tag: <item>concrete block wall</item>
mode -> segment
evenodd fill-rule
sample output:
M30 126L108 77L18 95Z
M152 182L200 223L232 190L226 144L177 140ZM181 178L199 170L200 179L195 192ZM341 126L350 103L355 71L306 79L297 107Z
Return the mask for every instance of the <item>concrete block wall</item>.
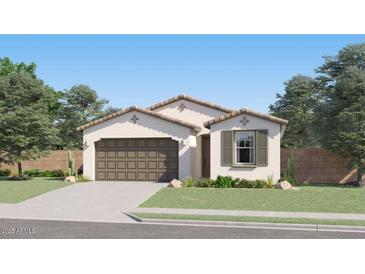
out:
M68 162L67 150L55 150L46 156L35 160L24 161L22 164L23 168L23 171L29 169L51 170L62 169L67 172ZM81 167L83 161L82 156L82 150L73 150L73 156L75 160L75 164L77 169ZM17 165L9 165L1 164L0 169L10 169L13 175L17 175Z
M343 183L356 180L356 170L349 171L346 167L348 160L345 158L330 151L314 148L295 149L295 174L296 180L300 182L309 181L315 183ZM291 149L281 149L281 172L284 173L287 169L287 161L291 154Z

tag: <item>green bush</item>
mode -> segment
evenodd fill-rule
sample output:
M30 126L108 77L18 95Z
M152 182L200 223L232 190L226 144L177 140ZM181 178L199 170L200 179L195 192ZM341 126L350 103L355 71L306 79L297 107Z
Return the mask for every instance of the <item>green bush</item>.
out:
M229 188L233 187L234 183L235 182L231 176L218 176L216 180L214 182L214 187L217 188Z
M3 169L1 170L0 171L0 176L10 176L11 174L11 170L9 169Z
M82 175L78 175L76 179L77 182L88 182L91 180L86 176Z
M192 184L196 187L206 188L210 188L214 186L214 180L205 178L200 178L202 179L194 180L196 181Z
M41 177L54 177L52 176L53 174L51 170L50 170L43 170L45 171L41 172Z
M43 172L41 171L43 170L37 169L28 169L30 170L25 170L24 173L24 175L32 177L42 177Z
M268 176L266 180L266 188L273 188L274 184L274 182L273 175L269 176Z
M26 175L32 177L63 177L65 176L65 172L64 171L60 169L54 170L43 170L43 171L39 169L30 169L24 171L24 175Z
M183 180L182 181L184 187L192 187L194 186L194 182L195 182L193 178L192 177L188 177Z
M52 177L63 177L65 176L65 172L61 169L56 169L58 170L52 170Z

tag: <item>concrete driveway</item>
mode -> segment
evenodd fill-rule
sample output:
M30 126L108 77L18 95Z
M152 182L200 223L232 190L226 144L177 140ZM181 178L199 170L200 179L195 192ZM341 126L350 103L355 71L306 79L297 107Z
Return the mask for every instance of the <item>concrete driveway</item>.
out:
M88 183L80 183L48 192L36 197L17 204L0 204L0 218L34 219L51 220L85 221L94 222L116 222L118 223L135 222L121 212L127 211L137 207L141 203L147 199L159 190L167 185L166 183L136 182L90 182Z

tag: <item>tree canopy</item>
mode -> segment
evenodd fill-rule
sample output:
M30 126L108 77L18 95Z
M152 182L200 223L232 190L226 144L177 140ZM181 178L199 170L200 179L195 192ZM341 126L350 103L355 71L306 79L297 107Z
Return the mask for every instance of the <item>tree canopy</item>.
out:
M276 93L277 100L275 103L269 106L270 112L273 115L289 120L289 122L282 140L282 147L313 147L317 145L316 139L311 128L311 124L313 120L313 104L316 84L314 79L310 77L301 75L296 75L288 81L284 83L285 87L285 93L282 95Z
M58 140L57 133L57 129L53 126L48 104L50 95L46 87L43 82L33 77L30 73L22 72L11 72L0 77L0 149L3 161L12 163L19 162L19 176L22 176L21 161L25 160L34 159L46 154Z
M107 99L99 98L95 90L86 85L77 85L65 91L61 100L61 107L59 117L57 123L57 127L59 130L59 136L61 140L60 146L68 148L82 148L82 133L76 131L76 128L106 114L103 110L108 101Z
M359 181L365 169L365 65L365 44L351 45L344 48L335 56L326 58L324 64L316 70L319 74L318 81L320 87L315 111L317 119L314 122L314 126L318 139L323 147L332 150L350 158L349 167L354 168L358 168L358 179Z

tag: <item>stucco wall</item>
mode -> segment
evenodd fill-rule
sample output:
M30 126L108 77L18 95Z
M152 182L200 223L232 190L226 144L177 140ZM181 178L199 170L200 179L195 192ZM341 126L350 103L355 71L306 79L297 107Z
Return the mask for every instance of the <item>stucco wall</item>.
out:
M84 134L83 141L89 145L84 145L83 155L84 165L84 174L93 180L95 179L95 148L94 143L103 138L168 138L170 137L179 142L179 178L181 179L195 173L192 159L195 155L196 147L196 138L190 129L171 122L166 121L158 118L135 111L132 111L121 116L112 119L84 130ZM136 115L139 119L135 125L131 120L132 115Z
M201 127L203 131L199 132L199 135L209 133L209 129L205 128L203 125L205 122L212 119L225 114L225 112L203 106L183 99L164 106L155 110L154 111L188 122L192 123ZM181 111L180 107L183 102L185 108Z
M229 176L250 179L267 179L267 177L272 175L276 182L280 177L280 125L269 121L248 115L241 115L236 117L211 126L211 177L215 178L219 175ZM221 166L221 130L239 130L241 129L249 130L268 129L268 165L265 167L237 167ZM244 129L239 121L245 116L250 120Z

